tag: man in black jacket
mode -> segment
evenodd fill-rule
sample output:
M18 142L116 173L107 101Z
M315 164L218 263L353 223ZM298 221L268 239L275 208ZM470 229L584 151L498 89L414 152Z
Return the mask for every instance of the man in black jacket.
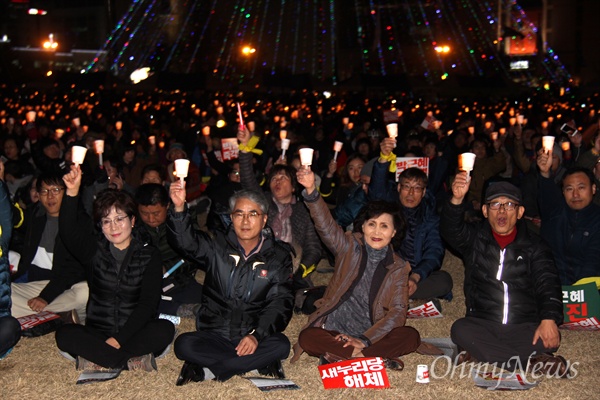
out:
M195 260L206 269L201 308L197 316L197 331L180 335L175 342L174 350L177 357L185 361L176 384L183 385L191 381L214 379L224 381L235 375L257 369L262 373L284 378L280 360L289 356L290 342L283 333L291 318L293 305L291 248L284 243L277 241L265 229L269 204L264 195L259 192L244 190L235 193L230 200L232 225L226 233L216 231L213 237L193 230L191 219L185 208L185 190L177 181L170 186L170 193L173 205L168 222L168 236L170 241L190 258Z
M530 235L524 223L518 223L524 213L521 190L507 182L500 182L490 185L486 192L482 211L486 220L480 226L464 222L465 206L463 201L469 189L470 179L465 172L458 173L452 185L452 196L443 208L440 227L443 238L460 253L465 264L465 276L464 289L466 301L467 316L456 321L451 328L451 339L464 351L459 358L459 362L474 358L482 362L497 363L510 370L520 367L524 369L529 357L537 370L562 376L568 376L568 366L563 357L551 355L558 349L560 342L558 327L563 322L563 309L560 282L551 251L541 240Z
M17 274L12 285L12 314L17 318L42 311L65 312L76 309L79 319L85 320L86 305L88 298L88 288L83 268L66 249L58 234L58 218L65 188L61 175L51 172L41 174L37 181L37 190L39 194L41 206L35 206L26 220L26 226L25 239Z

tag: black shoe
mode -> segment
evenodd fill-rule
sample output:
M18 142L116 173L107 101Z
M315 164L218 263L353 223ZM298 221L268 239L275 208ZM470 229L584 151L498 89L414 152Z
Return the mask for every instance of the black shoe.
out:
M280 379L285 379L285 376L282 365L281 360L277 360L266 366L267 367L257 369L260 375L267 376L271 376Z
M384 364L387 370L388 369L397 371L401 371L404 369L404 365L403 361L399 358L387 358L385 359L384 360Z
M205 376L203 368L196 364L188 362L184 362L183 366L178 377L176 382L176 386L182 386L190 382L200 382L204 380Z

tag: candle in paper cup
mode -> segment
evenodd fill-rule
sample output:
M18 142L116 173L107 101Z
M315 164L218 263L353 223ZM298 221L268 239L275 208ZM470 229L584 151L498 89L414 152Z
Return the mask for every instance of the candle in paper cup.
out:
M282 140L281 138L281 149L284 150L288 150L289 148L290 143L290 139L283 138Z
M422 364L418 365L417 364L416 382L419 383L429 383L430 381L428 366L429 365Z
M118 131L122 129L122 121L116 121L115 124L115 129Z
M473 126L469 126L468 129L469 134L473 135L475 132L475 127Z
M60 129L56 129L55 132L56 139L61 139L65 132L64 130L59 128Z
M440 128L442 124L442 121L438 120L434 120L436 121L433 121L433 125L435 130L441 129Z
M36 116L36 112L34 111L30 111L26 113L26 121L29 123L35 122Z
M565 141L561 143L561 147L563 151L567 151L570 150L570 143L569 141Z
M153 146L156 144L156 137L153 135L148 137L149 144Z
M87 150L87 148L86 147L78 146L73 146L72 149L72 162L75 164L79 165L83 164Z
M334 148L334 161L337 161L337 157L339 152L341 151L343 146L343 142L337 141L336 142L335 140L333 150Z
M207 125L202 128L202 134L205 136L209 136L210 134L210 126Z
M475 154L470 152L468 152L460 154L459 159L459 166L460 170L468 172L472 171L473 169L474 164L476 156Z
M308 166L312 165L312 162L314 150L311 148L303 148L299 150L300 159L303 166Z
M246 125L248 129L250 132L254 132L255 130L255 122L253 121L248 121Z
M498 132L491 132L490 137L492 138L490 139L494 141L498 139Z
M519 125L523 125L524 121L524 115L519 114L519 116L518 114L516 120Z
M542 129L547 129L548 127L548 121L542 121L541 124Z
M505 133L506 135L506 128L502 127L503 128L499 128L499 134L503 136Z
M280 139L282 139L282 140L287 138L287 130L282 130L284 129L280 130Z
M543 136L542 139L542 145L544 149L544 151L549 153L550 152L552 151L554 145L555 137L553 136Z
M190 161L186 159L176 159L174 162L175 166L176 176L180 178L184 178L187 177L190 163Z
M512 117L510 118L509 119L509 124L512 126L516 124L516 118Z
M80 118L74 118L73 117L72 122L75 127L79 127L81 123L80 120Z
M389 137L395 139L398 135L398 124L396 123L390 123L392 124L387 124L386 127L388 134Z
M548 119L548 123L552 123L554 119L554 118L553 116L549 116Z
M343 125L348 125L349 121L349 118L348 117L344 117L342 121L343 123Z
M95 140L94 143L95 150L97 154L102 154L104 151L104 140Z

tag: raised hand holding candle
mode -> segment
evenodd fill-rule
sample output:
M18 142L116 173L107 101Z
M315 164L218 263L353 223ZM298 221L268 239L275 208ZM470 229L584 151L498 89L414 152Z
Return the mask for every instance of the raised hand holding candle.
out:
M94 143L95 150L98 155L99 159L99 165L102 166L103 164L104 141L105 140L95 140Z
M544 152L548 153L552 152L552 151L554 145L555 137L553 136L543 136L542 139L542 144L544 151Z

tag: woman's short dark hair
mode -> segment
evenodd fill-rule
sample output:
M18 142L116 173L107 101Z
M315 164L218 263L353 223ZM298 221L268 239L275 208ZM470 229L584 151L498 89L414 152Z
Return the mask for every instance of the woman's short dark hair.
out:
M98 194L93 205L93 214L94 222L98 224L104 218L109 214L113 206L118 210L123 211L129 218L137 216L137 205L133 197L128 192L112 189L106 189Z
M270 188L270 184L273 177L279 173L282 172L289 177L291 182L292 188L294 193L298 193L298 184L296 176L297 171L294 167L287 165L281 164L277 164L272 167L267 180L269 189Z
M396 232L395 236L392 238L391 243L394 249L399 249L401 244L405 237L406 231L406 222L398 204L384 201L370 201L362 208L354 222L353 227L353 231L356 232L363 233L362 228L363 224L370 219L379 217L381 215L386 213L392 216L393 221Z

